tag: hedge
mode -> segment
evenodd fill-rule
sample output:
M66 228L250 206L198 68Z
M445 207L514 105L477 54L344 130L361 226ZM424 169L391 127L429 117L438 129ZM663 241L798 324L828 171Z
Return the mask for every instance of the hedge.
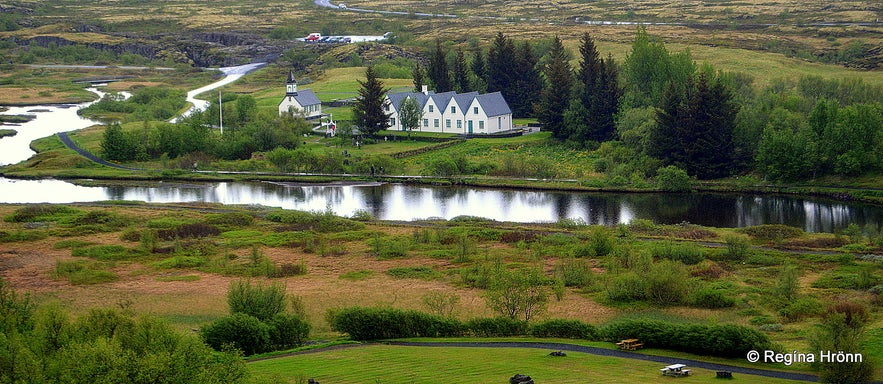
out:
M554 319L531 326L530 330L530 334L535 337L546 338L565 338L574 339L595 340L599 340L597 328L590 324L577 320Z
M741 357L751 350L769 350L774 349L772 344L768 337L762 333L753 329L742 326L729 324L717 325L689 324L672 323L659 320L639 319L630 319L613 322L602 327L601 332L604 339L611 342L633 338L638 339L647 347L660 348L705 355L724 357Z
M416 337L442 337L459 336L464 333L463 324L459 321L416 311L408 311L389 308L351 307L332 312L330 318L331 330L349 334L353 340L371 340Z

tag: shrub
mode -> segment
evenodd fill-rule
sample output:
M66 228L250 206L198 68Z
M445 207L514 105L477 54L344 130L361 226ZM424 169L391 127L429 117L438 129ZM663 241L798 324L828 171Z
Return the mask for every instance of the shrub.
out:
M570 258L566 258L559 261L555 268L555 273L563 282L566 287L575 287L584 288L590 286L593 280L593 273L589 264L583 260Z
M613 252L616 244L613 236L610 230L606 228L596 228L589 233L588 244L594 256L605 256Z
M759 330L765 332L771 333L772 332L781 332L784 330L784 326L782 324L776 323L770 323L766 324L763 324L758 327Z
M102 211L90 211L74 218L71 224L75 226L96 225L102 225L111 228L117 228L129 225L133 220L130 218L120 216L112 212Z
M299 263L284 263L278 266L271 271L267 277L276 278L307 275L308 269L304 262Z
M58 221L59 217L61 216L73 214L81 212L81 211L62 205L36 204L38 205L30 205L17 209L11 214L5 217L4 220L8 222L16 222L53 221Z
M548 338L550 337L557 338L582 339L587 340L599 340L598 333L596 326L577 320L572 320L554 319L531 326L530 331L530 335L535 337Z
M789 321L797 321L804 318L818 316L822 314L824 310L820 302L814 298L802 297L790 301L786 306L779 311L782 316Z
M74 285L79 285L98 284L115 281L119 278L114 272L102 269L98 265L93 262L88 262L83 260L67 261L60 260L56 262L56 267L53 276L56 278L64 278Z
M280 314L275 315L266 322L268 326L269 346L270 350L284 350L302 346L308 339L311 326L301 317L296 315Z
M664 191L677 192L688 192L691 188L691 180L687 172L675 166L668 166L657 170L656 182L658 188Z
M16 231L10 232L4 231L0 231L0 243L15 242L23 242L41 240L49 236L45 232L41 231Z
M328 210L321 212L307 212L301 211L279 210L267 214L266 219L275 222L292 225L291 230L314 230L320 232L337 232L361 230L366 226L363 223L348 219L336 216L332 211Z
M750 243L747 237L735 235L729 235L724 238L726 245L726 250L725 255L727 259L734 260L744 260L750 253Z
M518 336L527 334L529 324L525 321L503 317L497 317L495 318L477 318L468 321L465 325L469 332L475 336L482 337L501 337Z
M253 284L249 281L237 280L239 281L232 281L228 290L227 299L231 313L243 313L254 317L262 321L266 321L284 311L286 303L285 298L286 294L283 286L279 284L273 284L265 286L260 284Z
M456 304L460 302L460 297L455 294L438 291L431 291L422 297L422 300L425 306L429 309L431 313L435 315L449 318L453 316L454 311Z
M691 243L678 243L670 241L660 241L650 245L651 255L656 258L662 258L681 262L690 265L697 264L705 259L704 251L701 247Z
M752 238L763 241L778 241L786 239L802 237L805 233L804 231L798 228L788 226L780 224L767 224L763 225L743 228L740 230Z
M371 248L371 253L379 259L383 260L397 258L402 258L406 257L411 249L411 239L406 237L381 237L376 233L374 238L369 240L369 244Z
M194 223L190 224L183 224L173 229L163 229L157 230L157 236L163 240L169 240L189 238L199 238L213 236L218 236L221 232L219 228L213 225L201 223Z
M696 307L716 309L721 308L733 307L735 304L735 299L731 296L729 296L725 290L712 287L704 287L694 292L691 298L691 304Z
M647 298L647 281L643 278L632 272L628 272L614 277L607 285L607 299L613 302L630 302L643 300Z
M129 259L143 255L141 251L124 247L119 245L97 245L88 247L72 249L71 254L72 256L83 257L88 257L100 260L122 260Z
M458 336L462 334L464 329L463 324L457 320L415 311L410 311L388 308L364 307L351 307L331 312L328 317L332 330L349 334L353 340L372 340L413 337L441 337Z
M205 342L214 349L220 351L230 346L241 351L246 356L268 351L270 347L270 326L262 322L258 319L245 313L234 313L233 315L219 319L201 329L200 334Z
M660 320L644 319L625 319L606 324L600 329L600 333L606 341L616 341L631 338L639 339L646 347L667 349L697 354L724 357L741 357L751 350L772 350L773 346L768 337L763 333L743 326L728 324L721 325L683 324L678 324Z
M668 261L664 261L652 266L650 271L644 278L647 283L647 296L652 302L662 305L669 305L682 303L685 299L689 289L687 276L689 276L683 264L676 262Z

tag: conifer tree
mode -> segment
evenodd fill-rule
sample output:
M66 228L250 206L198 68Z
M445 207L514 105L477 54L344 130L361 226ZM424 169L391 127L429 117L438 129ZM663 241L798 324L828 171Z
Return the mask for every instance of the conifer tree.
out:
M471 62L471 70L472 74L471 81L471 90L483 93L487 91L488 82L487 79L487 71L485 59L481 49L479 48L474 51L473 58Z
M458 47L456 53L456 57L453 70L453 81L454 79L453 89L461 93L469 92L471 89L469 78L468 67L463 50Z
M385 113L386 105L385 96L388 90L384 88L383 84L376 76L373 66L369 66L366 70L366 81L358 81L361 87L358 92L359 94L353 107L353 113L354 119L360 126L361 131L370 135L389 127L389 114Z
M515 46L513 42L505 36L502 32L498 32L488 53L487 64L487 92L501 92L506 100L511 102L514 98L512 92L515 81L516 63Z
M423 67L419 63L415 63L415 67L412 71L412 75L414 86L414 92L422 92L423 85L425 85L425 75Z
M528 41L523 41L518 47L516 52L515 69L515 81L513 82L509 91L513 96L511 99L507 98L512 108L514 116L521 117L533 116L534 109L534 105L539 99L540 94L542 90L542 79L537 68L538 60L534 54L533 49Z
M548 60L544 68L546 83L536 109L536 116L545 129L551 131L553 136L560 139L565 138L565 131L563 127L564 114L569 104L573 82L570 64L568 60L569 56L560 39L556 35L548 54Z
M436 92L447 92L452 90L449 71L445 52L441 44L440 40L436 40L436 48L430 60L428 74Z

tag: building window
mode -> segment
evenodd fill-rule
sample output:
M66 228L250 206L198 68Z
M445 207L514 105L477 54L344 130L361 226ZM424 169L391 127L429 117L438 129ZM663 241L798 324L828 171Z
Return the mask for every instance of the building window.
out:
M439 127L439 119L434 119L434 127L437 128Z
M501 117L498 117L498 127L499 129L503 129L502 123L501 120L502 120Z
M451 128L451 121L450 119L446 119L445 124L446 128Z
M385 105L385 109L388 113L390 110L391 106L388 104Z
M396 124L395 118L390 118L390 126L395 126Z
M451 113L456 113L456 108L455 106L451 106Z
M478 123L479 129L482 130L484 129L484 121L482 120L481 119Z
M476 105L476 107L473 107L474 114L477 114L475 115L479 114L479 109Z
M429 125L429 120L427 119L423 119L423 125L424 127L428 127Z
M461 120L457 120L456 123L457 123L457 127L458 129L462 129L462 122Z
M431 113L435 112L434 111L434 109L433 105L429 105L428 107L428 111Z

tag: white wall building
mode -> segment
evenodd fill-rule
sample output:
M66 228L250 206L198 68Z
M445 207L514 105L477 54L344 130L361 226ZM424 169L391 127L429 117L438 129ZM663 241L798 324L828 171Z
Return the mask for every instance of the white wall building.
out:
M297 83L292 72L290 72L286 84L286 94L279 105L279 114L303 114L306 119L313 119L321 117L321 103L315 94L309 89L297 91Z
M512 114L511 110L500 92L481 94L474 92L459 94L455 92L435 93L429 92L425 85L422 92L407 92L388 94L386 98L386 112L390 114L390 130L404 130L397 112L406 98L414 98L423 109L423 118L416 131L467 134L490 134L513 129Z

